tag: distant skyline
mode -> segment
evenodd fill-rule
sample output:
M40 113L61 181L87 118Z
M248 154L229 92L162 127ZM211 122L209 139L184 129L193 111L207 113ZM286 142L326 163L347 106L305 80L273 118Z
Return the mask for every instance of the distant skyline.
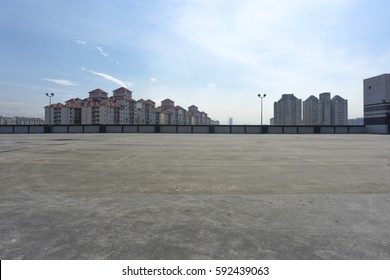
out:
M152 99L157 103L168 98L184 106L197 105L222 124L227 124L231 116L236 124L260 124L260 104L259 93L268 94L264 101L264 124L268 124L273 114L273 104L281 98L282 94L291 93L305 101L309 96L327 92L348 99L349 119L363 117L363 79L390 72L390 38L388 34L390 2L383 0L321 0L317 1L301 0L294 1L280 0L269 1L253 0L238 1L230 0L172 0L76 1L54 0L47 1L3 0L0 12L0 30L2 37L0 44L0 116L26 116L44 118L44 108L50 102L44 93L54 92L53 103L62 102L75 97L85 98L92 89L99 88L110 92L123 85L132 91L134 99Z

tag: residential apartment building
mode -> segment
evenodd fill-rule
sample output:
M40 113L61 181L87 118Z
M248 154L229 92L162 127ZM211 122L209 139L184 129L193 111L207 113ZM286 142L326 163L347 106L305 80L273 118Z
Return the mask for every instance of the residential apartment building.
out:
M135 105L135 123L140 124L146 124L148 123L147 118L149 115L150 110L147 109L147 102L143 99L141 99L137 101Z
M313 95L311 96L303 102L303 125L347 125L348 121L348 104L347 100L337 95L330 99L330 93L321 93L319 99Z
M163 100L160 107L155 108L155 102L149 99L148 100L140 99L136 102L132 97L132 92L124 87L113 90L113 96L109 97L107 92L101 89L96 89L89 92L89 97L84 99L76 98L68 100L65 104L59 103L50 105L45 107L45 119L47 124L64 125L91 124L152 124L205 125L210 124L210 119L206 112L199 112L196 106L190 106L188 111L180 106L175 106L174 101L167 99Z
M177 106L173 109L175 109L175 123L179 125L184 125L189 124L189 122L188 111L180 106Z
M62 120L62 116L64 116L66 114L61 112L65 109L61 109L67 105L65 105L60 103L56 103L45 107L45 123L48 124L59 125L64 124L66 123L66 119L65 116L63 122Z
M113 98L108 98L110 99L103 100L100 102L99 111L99 124L119 124L119 106L118 106Z
M122 87L119 88L113 91L113 96L112 98L114 101L118 106L118 112L119 124L131 124L135 123L135 108L136 104L135 100L132 99L132 92L126 88Z
M71 99L67 101L66 100L65 106L61 106L61 124L81 124L82 120L82 113L81 108L82 104L82 100L78 98L74 99Z
M348 101L340 96L336 95L331 100L331 124L334 125L347 125L348 123Z
M12 117L6 117L0 116L0 125L40 125L44 124L44 120L40 119L41 118L23 117L16 116Z
M201 124L201 112L199 111L197 106L193 105L192 105L188 108L189 124L193 125L197 125Z
M297 98L292 94L283 94L281 99L277 102L274 103L274 121L275 125L301 125L301 118L302 100Z
M319 110L320 102L318 98L312 95L309 98L304 101L303 102L303 125L320 125L320 119L321 121L320 115L321 115Z
M0 125L12 125L12 118L10 117L6 117L0 116Z
M201 124L204 125L208 125L210 124L210 120L207 113L203 111L201 113Z
M168 117L167 119L166 112L160 107L159 107L152 109L150 112L150 124L166 124Z
M152 116L154 113L154 119L156 124L164 124L187 125L208 125L211 123L211 119L209 118L207 113L199 111L197 106L193 105L188 108L187 110L180 106L175 106L174 101L168 99L164 99L166 100L161 101L161 106L156 108L152 112Z
M166 100L161 101L161 108L165 111L167 118L166 122L168 123L166 124L177 124L176 113L176 111L174 101L173 101L169 99L164 99Z
M321 93L319 96L319 107L320 121L320 125L331 125L331 104L330 93L328 92L324 92L326 93Z
M82 121L81 124L99 124L100 120L100 108L99 110L100 103L90 98L86 98L88 99L85 99L81 108ZM69 123L67 124L71 124L73 123Z

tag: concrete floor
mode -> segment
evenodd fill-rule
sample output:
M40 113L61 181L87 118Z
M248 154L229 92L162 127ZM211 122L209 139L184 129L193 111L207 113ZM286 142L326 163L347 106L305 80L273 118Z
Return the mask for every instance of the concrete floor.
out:
M210 135L124 134L43 134L39 135L0 135L0 259L390 259L390 137L383 135Z

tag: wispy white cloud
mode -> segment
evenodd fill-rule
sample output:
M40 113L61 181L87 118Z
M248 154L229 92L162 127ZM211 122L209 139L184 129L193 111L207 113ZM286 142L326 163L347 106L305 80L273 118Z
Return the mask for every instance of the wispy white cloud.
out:
M104 51L104 49L100 46L95 45L92 43L88 42L84 40L75 40L74 42L77 44L82 46L88 49L92 50L96 50L103 56L108 57L108 53Z
M208 88L214 88L217 86L213 83L209 83L208 86Z
M77 84L72 81L68 80L60 79L53 79L45 78L44 80L54 83L58 85L67 86L76 86Z
M151 81L149 82L155 83L159 81L155 78L153 77L149 79Z
M96 48L99 52L100 54L107 57L109 55L105 52L104 52L103 48L99 47L101 46L96 46Z
M75 40L75 43L85 46L88 44L86 41L82 40Z
M108 74L94 71L92 70L87 69L84 67L82 67L81 70L88 72L97 76L99 76L106 80L110 81L120 86L128 88L133 86L134 83L133 82L123 81Z

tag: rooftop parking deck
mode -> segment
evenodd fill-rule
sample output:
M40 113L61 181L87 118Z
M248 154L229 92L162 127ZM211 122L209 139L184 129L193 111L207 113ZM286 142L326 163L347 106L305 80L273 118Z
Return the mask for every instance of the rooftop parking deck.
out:
M0 259L390 259L390 139L388 135L270 135L118 134L7 134L0 136Z

